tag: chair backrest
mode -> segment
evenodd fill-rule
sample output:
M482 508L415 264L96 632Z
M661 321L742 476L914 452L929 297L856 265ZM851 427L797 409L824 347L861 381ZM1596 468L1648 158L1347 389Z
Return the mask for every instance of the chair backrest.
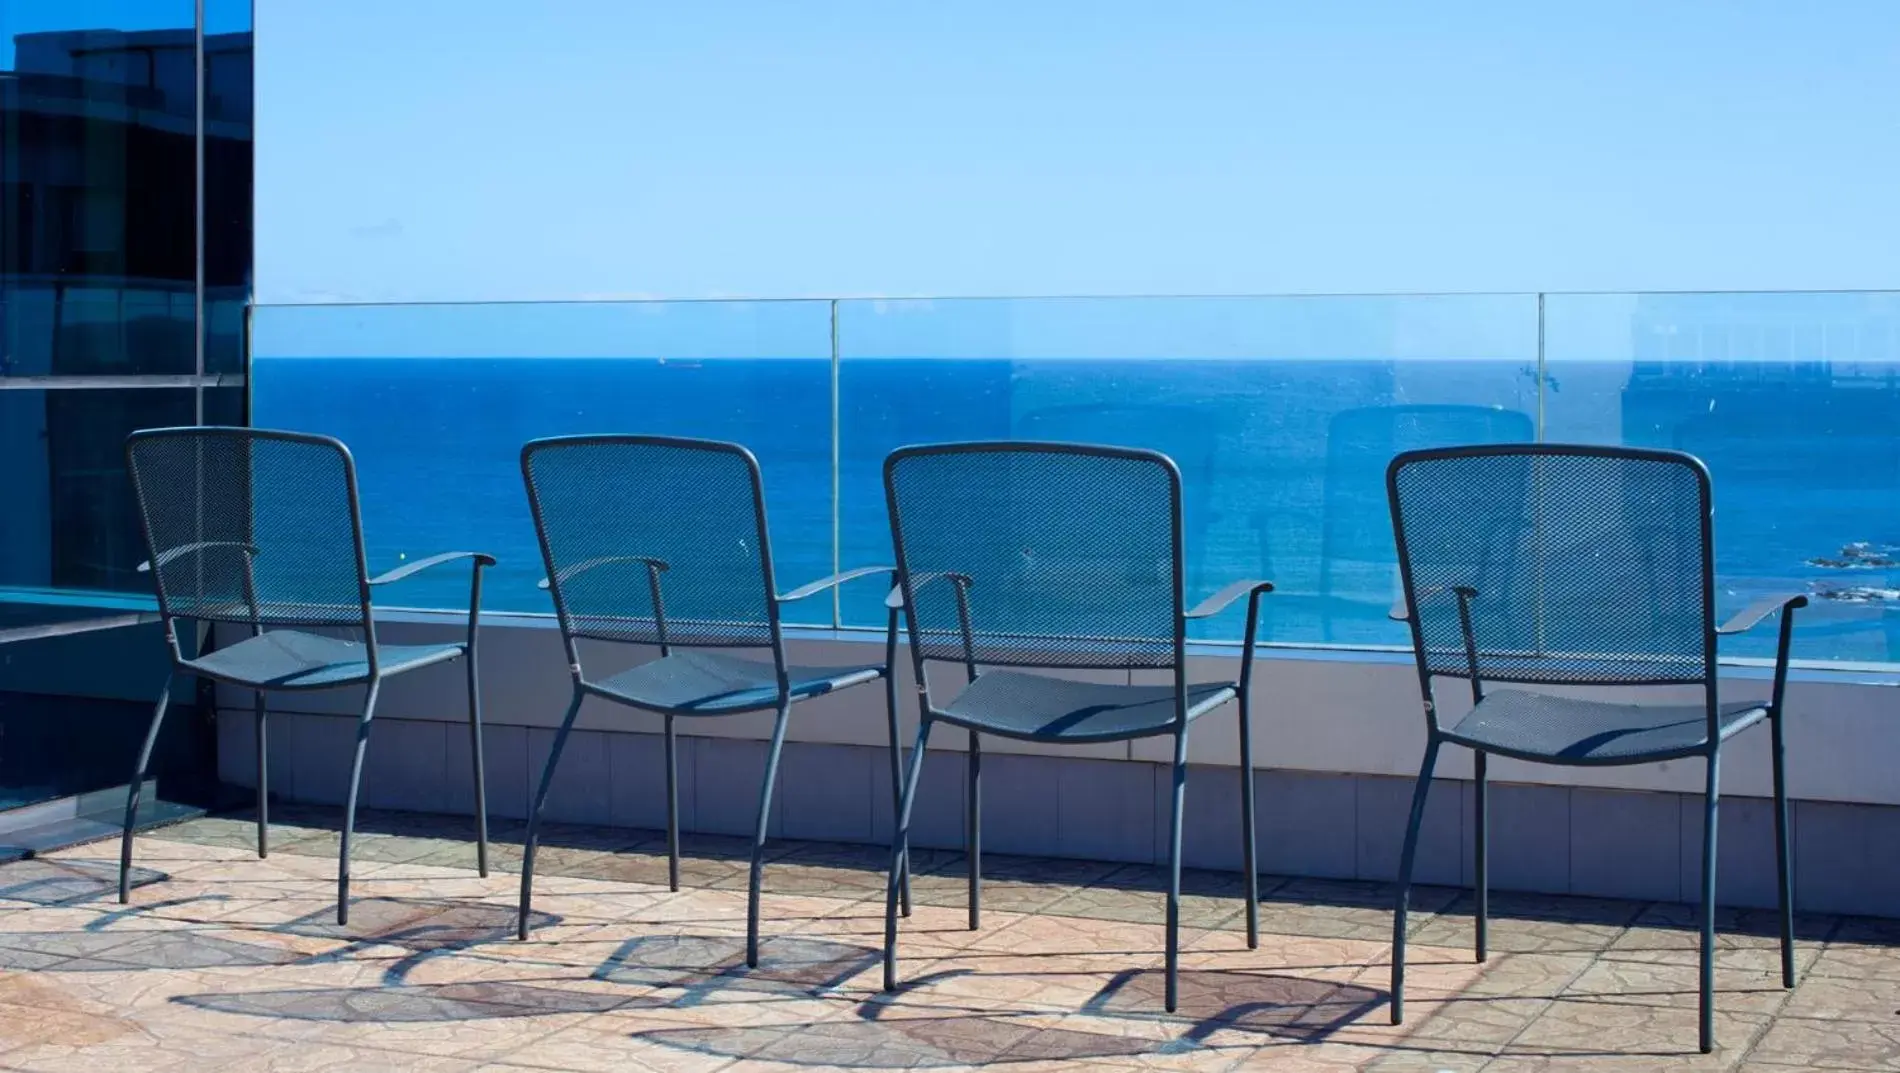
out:
M884 475L894 543L917 659L1048 667L1172 667L1178 664L1182 642L1182 517L1180 476L1173 462L1157 452L1087 445L1001 442L905 447L886 458Z
M531 441L521 449L522 469L561 628L568 637L620 642L705 647L765 647L775 645L777 619L761 477L756 459L742 446L724 442L649 436L574 436Z
M1557 445L1496 445L1401 453L1388 467L1388 491L1417 658L1429 674L1473 678L1500 681L1621 685L1712 682L1715 648L1710 483L1706 469L1693 456L1667 451ZM1460 610L1460 588L1469 590L1470 648Z
M164 616L268 626L329 626L370 629L367 573L353 463L345 445L329 437L243 428L199 427L135 431L127 440L127 457L161 609Z
M1161 451L1194 480L1184 478L1182 492L1184 541L1199 548L1217 519L1214 493L1220 486L1221 415L1208 413L1206 408L1184 403L1120 401L1089 403L1069 403L1029 410L1016 416L1012 432L1025 440L1088 444L1107 440L1119 444ZM1189 592L1195 590L1197 568L1206 568L1207 563L1189 559L1185 576Z

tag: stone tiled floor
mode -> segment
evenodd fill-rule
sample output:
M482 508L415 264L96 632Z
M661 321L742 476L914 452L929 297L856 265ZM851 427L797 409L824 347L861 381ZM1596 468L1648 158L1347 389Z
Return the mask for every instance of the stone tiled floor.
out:
M493 876L478 878L462 820L369 816L359 845L351 926L334 925L334 815L285 810L269 860L256 859L244 817L200 819L138 840L138 887L129 909L112 896L117 844L99 844L0 868L0 1068L22 1070L703 1070L733 1068L1430 1070L1900 1069L1900 922L1814 918L1800 921L1802 983L1790 993L1778 987L1771 914L1725 914L1716 1055L1695 1054L1694 919L1682 906L1496 895L1491 961L1470 962L1468 902L1461 892L1427 888L1418 894L1407 1026L1387 1025L1388 892L1373 884L1269 879L1260 950L1245 949L1235 875L1192 874L1184 903L1181 1012L1162 1013L1159 873L1146 867L991 858L982 929L966 930L961 857L920 852L916 911L901 933L902 992L879 993L883 855L873 848L778 842L768 869L763 965L744 969L744 841L689 837L684 891L666 891L663 845L652 831L554 830L537 882L536 931L526 943L512 938L519 828L497 827Z

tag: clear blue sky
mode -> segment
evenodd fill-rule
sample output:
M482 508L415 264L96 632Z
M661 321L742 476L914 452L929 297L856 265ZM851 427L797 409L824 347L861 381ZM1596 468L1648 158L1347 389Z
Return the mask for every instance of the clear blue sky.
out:
M651 3L626 0L259 0L258 290L261 301L581 298L608 296L1228 293L1410 290L1892 287L1900 284L1900 3L1895 0L1653 0L1138 3L1114 0Z

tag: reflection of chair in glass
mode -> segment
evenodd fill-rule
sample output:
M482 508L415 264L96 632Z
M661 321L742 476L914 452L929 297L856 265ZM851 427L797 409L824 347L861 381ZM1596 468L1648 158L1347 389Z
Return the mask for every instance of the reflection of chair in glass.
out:
M1335 640L1340 617L1351 612L1335 600L1350 600L1355 591L1370 593L1375 584L1384 592L1369 605L1381 613L1390 601L1389 583L1396 558L1384 483L1385 470L1393 456L1406 451L1449 445L1529 442L1535 437L1531 417L1519 411L1473 405L1423 404L1364 407L1341 411L1329 421L1321 537L1320 582L1323 639ZM1341 594L1341 569L1349 564L1372 566L1379 576L1356 584L1349 574Z
M480 872L486 876L486 822L476 650L482 569L495 561L483 553L451 552L418 560L374 578L368 577L354 465L344 444L327 437L237 428L184 428L136 432L127 440L128 461L151 558L140 570L152 572L175 671L253 689L258 773L257 853L267 855L268 772L265 692L366 685L347 797L338 871L338 921L348 923L351 845L358 793L374 707L384 678L465 656ZM463 558L473 562L468 633L465 642L403 646L379 644L371 608L372 589ZM169 699L170 684L162 691L131 782L121 852L120 901L127 901L133 831L142 784ZM181 653L180 620L248 627L251 636L189 660ZM337 630L353 631L361 640L336 637ZM322 635L284 627L324 628Z
M675 717L716 717L759 711L777 712L760 793L750 872L747 965L757 967L762 858L776 773L792 704L883 678L890 721L894 799L899 786L894 687L887 673L896 642L896 612L891 612L884 663L840 667L789 666L781 629L781 607L862 576L892 576L890 567L859 568L817 581L781 596L775 586L760 472L752 453L735 444L668 437L580 436L535 440L521 450L522 469L573 679L572 701L558 730L531 808L522 871L519 932L527 938L535 851L541 815L567 737L584 700L590 696L664 716L670 886L680 888ZM582 641L655 646L659 657L608 677L590 677L583 671ZM770 658L747 658L729 652L764 649Z
M1630 765L1699 756L1707 761L1702 871L1700 1046L1711 1051L1718 760L1723 742L1766 718L1771 730L1784 987L1795 984L1781 710L1794 609L1807 603L1801 595L1764 599L1719 628L1714 619L1711 486L1701 462L1680 453L1631 449L1529 445L1451 448L1402 454L1389 466L1388 487L1406 598L1393 614L1410 622L1428 722L1427 745L1402 851L1394 933L1392 1020L1402 1020L1407 903L1420 823L1438 751L1446 742L1474 750L1476 954L1487 956L1486 757L1492 754L1541 763L1576 766ZM1771 700L1723 703L1718 698L1716 636L1749 629L1777 610L1782 616ZM1566 686L1696 686L1701 694L1694 704L1620 703L1574 699L1518 689L1485 689L1487 682ZM1440 725L1431 688L1434 675L1469 680L1475 708L1451 727Z
M1184 609L1181 477L1170 459L1154 452L1082 445L991 443L905 448L888 457L884 480L902 584L891 599L906 609L917 678L923 684L931 661L960 664L965 682L949 699L926 687L920 691L920 725L899 813L887 905L884 989L896 989L895 953L899 887L906 862L910 815L931 729L939 721L970 731L968 773L969 925L980 924L980 733L1048 743L1098 743L1167 735L1174 737L1166 1004L1175 1008L1182 823L1188 726L1193 719L1237 698L1249 946L1257 945L1257 887L1248 693L1260 596L1272 587L1252 580L1231 584L1191 611ZM1214 614L1243 595L1249 596L1245 646L1238 680L1190 685L1185 674L1186 622ZM1110 684L980 666L1168 671L1168 684Z

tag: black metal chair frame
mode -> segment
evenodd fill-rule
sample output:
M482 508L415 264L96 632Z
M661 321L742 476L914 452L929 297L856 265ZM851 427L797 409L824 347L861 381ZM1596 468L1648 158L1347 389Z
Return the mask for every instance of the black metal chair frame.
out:
M1715 884L1720 751L1724 739L1718 698L1717 637L1745 632L1778 612L1779 634L1770 700L1761 705L1770 727L1783 987L1794 987L1793 897L1788 838L1788 806L1784 769L1784 697L1795 610L1808 604L1803 594L1763 597L1719 626L1715 616L1712 488L1707 468L1693 456L1673 451L1553 444L1513 444L1457 447L1406 452L1393 459L1388 468L1387 481L1404 594L1390 616L1410 626L1427 727L1427 744L1411 805L1401 857L1395 914L1391 1001L1391 1023L1402 1023L1407 915L1420 826L1439 750L1445 743L1470 747L1474 755L1474 837L1475 957L1482 962L1488 954L1487 757L1489 752L1531 762L1567 766L1623 766L1699 756L1706 760L1701 888L1699 1048L1704 1054L1713 1050L1713 997ZM1489 456L1584 456L1645 461L1684 466L1694 472L1699 498L1702 617L1704 624L1702 675L1668 682L1652 677L1620 681L1605 678L1591 683L1604 686L1701 685L1708 719L1704 742L1688 748L1607 759L1570 758L1481 747L1440 726L1433 688L1434 671L1430 669L1423 628L1412 610L1423 599L1456 596L1468 670L1456 676L1469 680L1473 705L1483 702L1484 690L1473 620L1483 606L1483 593L1461 584L1451 591L1419 592L1415 586L1399 492L1400 474L1407 466L1439 460ZM1491 681L1537 681L1533 679L1506 679L1493 675Z
M127 466L139 504L141 524L151 558L139 565L139 571L153 574L166 642L171 652L173 676L184 674L253 690L257 779L257 854L268 857L268 744L266 693L271 690L306 691L364 685L367 691L358 724L339 852L337 923L348 924L351 847L361 779L373 716L383 679L404 670L388 671L381 666L372 602L373 590L450 562L471 561L470 603L464 655L477 832L477 865L481 876L488 876L486 801L477 649L483 569L496 563L492 555L456 550L413 561L373 577L369 576L354 460L345 443L329 436L246 428L209 426L142 430L129 435L126 445ZM366 672L361 678L328 681L315 686L286 683L266 683L217 673L184 656L179 635L179 620L200 621L173 611L158 567L181 556L232 553L243 555L248 623L253 638L273 631L260 618L254 563L272 549L243 544L198 542L177 547L156 547L144 486L135 459L138 444L150 438L212 436L308 445L333 450L339 456L347 489L362 621L348 625L362 630ZM154 709L129 788L121 846L119 902L129 902L133 838L141 792L168 705L172 683L169 675Z
M791 709L799 698L792 697L781 620L782 607L828 591L855 579L881 575L894 582L896 570L887 566L862 567L839 572L780 595L775 586L761 470L754 455L740 444L688 438L634 435L578 435L533 440L521 448L521 466L543 558L549 572L539 585L552 593L573 685L571 700L559 726L530 809L520 888L518 938L528 939L534 861L544 809L560 757L584 700L589 696L662 715L665 762L669 889L680 890L680 836L678 816L676 717L715 718L770 710L776 714L759 799L748 881L747 965L758 967L763 857L776 778ZM600 559L565 565L557 563L549 542L542 504L530 467L533 453L541 448L591 444L675 447L730 454L743 460L748 471L756 517L771 654L777 680L777 697L760 705L709 712L694 708L672 708L643 705L604 690L584 674L576 632L563 593L563 584L577 574L608 563ZM901 761L894 680L891 675L897 640L897 611L889 612L882 678L885 682L894 808L901 802ZM611 559L621 563L645 563L662 659L680 645L667 641L662 579L671 564L634 552ZM904 913L911 912L908 875L904 884Z
M887 894L883 989L897 991L896 948L900 885L908 867L909 829L932 725L942 722L968 730L966 846L968 873L968 928L978 929L981 916L981 732L1028 741L1102 742L1172 734L1173 738L1165 1003L1171 1013L1177 1006L1178 944L1182 833L1189 723L1186 635L1188 621L1209 618L1245 595L1248 599L1244 646L1233 701L1237 699L1248 948L1258 946L1258 900L1250 692L1260 597L1273 590L1269 582L1248 579L1228 585L1192 609L1185 608L1182 483L1178 467L1167 456L1154 451L1095 445L1025 441L996 441L905 447L890 454L884 464L884 483L896 557L898 584L885 601L893 614L904 609L909 624L914 673L918 687L919 727L902 788ZM905 459L922 456L982 452L1038 452L1140 461L1164 468L1168 476L1173 549L1171 586L1174 604L1173 673L1175 717L1167 727L1138 733L1056 738L1003 732L960 719L933 702L927 682L927 657L916 641L922 635L914 604L915 593L925 585L947 580L954 586L963 633L965 683L974 683L981 673L973 650L968 593L974 579L955 574L915 575L909 569L893 472ZM1053 670L1081 665L1047 661L1035 665Z

